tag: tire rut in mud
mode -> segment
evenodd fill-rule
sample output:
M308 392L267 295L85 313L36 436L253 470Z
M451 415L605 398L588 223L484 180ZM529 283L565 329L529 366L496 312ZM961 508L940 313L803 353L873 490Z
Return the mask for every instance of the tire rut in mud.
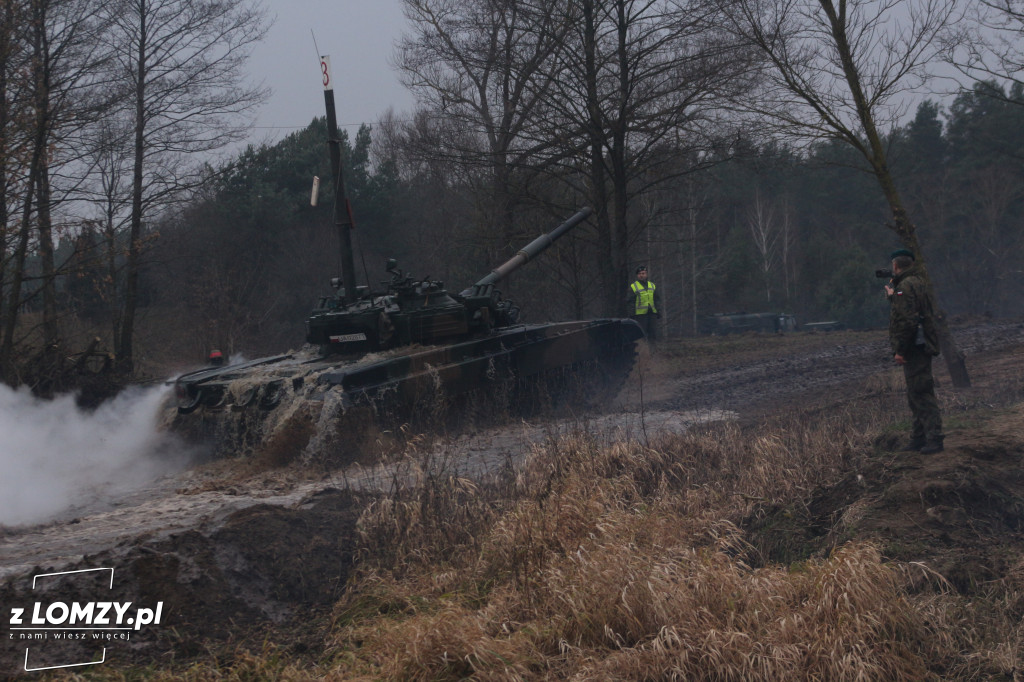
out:
M801 406L836 394L855 383L882 372L895 370L885 331L862 332L863 341L848 336L838 337L835 346L815 349L803 354L756 358L682 377L678 381L680 387L671 398L651 403L651 409L684 410L712 408L734 411L750 415ZM1017 322L994 322L961 327L952 331L959 347L969 357L982 353L992 352L1024 342L1024 324ZM944 360L939 356L934 363L936 375L940 380L945 372Z

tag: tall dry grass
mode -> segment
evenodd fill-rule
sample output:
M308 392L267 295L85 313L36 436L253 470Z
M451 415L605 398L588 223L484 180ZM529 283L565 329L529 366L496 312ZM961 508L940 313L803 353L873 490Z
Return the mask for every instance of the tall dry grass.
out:
M992 645L994 629L964 627L972 612L936 579L922 592L921 569L886 563L871 543L849 542L828 555L795 564L758 566L737 522L763 504L792 504L841 474L866 453L889 415L884 399L827 416L796 415L753 426L721 424L680 435L607 442L579 430L554 439L533 453L515 475L483 486L437 476L418 489L368 510L361 523L364 552L357 579L336 607L332 675L416 680L477 679L914 680L952 676L968 679L1012 667L1011 654L1021 647Z

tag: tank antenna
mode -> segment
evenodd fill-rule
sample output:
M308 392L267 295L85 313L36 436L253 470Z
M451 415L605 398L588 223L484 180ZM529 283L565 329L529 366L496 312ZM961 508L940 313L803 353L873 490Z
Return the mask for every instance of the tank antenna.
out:
M333 84L330 66L330 59L328 55L320 55L319 59L324 91L328 137L332 173L335 185L334 221L338 229L340 243L342 279L344 290L343 299L345 303L354 302L357 298L351 232L354 226L351 208L345 189L342 165L340 138L337 126Z

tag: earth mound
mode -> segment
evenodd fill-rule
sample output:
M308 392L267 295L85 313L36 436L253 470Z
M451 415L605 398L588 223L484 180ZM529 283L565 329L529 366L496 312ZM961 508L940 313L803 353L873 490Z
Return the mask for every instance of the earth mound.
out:
M905 440L891 433L877 439L875 450L862 458L838 483L816 491L805 505L769 510L761 517L747 521L751 542L760 550L766 562L790 563L814 554L823 554L853 538L876 541L885 556L901 562L922 562L941 575L961 593L969 594L981 585L1004 578L1021 568L1024 540L1024 406L1019 406L978 416L963 425L948 429L944 451L930 455L899 451Z

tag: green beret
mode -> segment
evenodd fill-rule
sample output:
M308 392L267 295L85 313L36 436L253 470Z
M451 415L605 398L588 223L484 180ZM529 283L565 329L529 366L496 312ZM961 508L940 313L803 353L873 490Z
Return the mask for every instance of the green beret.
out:
M899 249L892 252L890 256L890 260L893 260L899 257L908 257L915 261L914 254L910 250L906 249Z

